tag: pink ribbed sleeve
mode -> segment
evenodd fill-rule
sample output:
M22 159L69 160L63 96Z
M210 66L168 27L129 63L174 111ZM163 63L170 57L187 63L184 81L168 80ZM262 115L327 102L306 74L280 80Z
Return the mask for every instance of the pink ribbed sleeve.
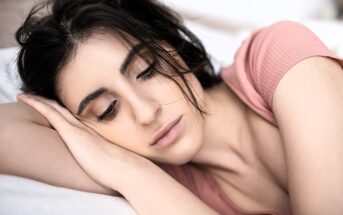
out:
M316 35L305 26L295 22L289 21L282 21L256 31L251 34L241 45L235 55L234 64L221 70L221 75L224 80L243 101L258 113L273 124L277 126L273 115L271 111L272 101L273 94L277 85L287 71L294 65L305 58L313 56L327 56L335 59L343 65L343 60L334 55L321 41Z

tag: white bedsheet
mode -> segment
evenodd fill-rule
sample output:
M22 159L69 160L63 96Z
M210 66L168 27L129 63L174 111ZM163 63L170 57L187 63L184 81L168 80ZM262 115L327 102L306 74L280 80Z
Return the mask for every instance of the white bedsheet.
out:
M0 174L0 215L52 215L56 214L65 215L75 215L79 214L86 215L114 215L118 214L123 215L136 215L136 213L124 198L92 193L84 192L50 185L36 181L20 177Z

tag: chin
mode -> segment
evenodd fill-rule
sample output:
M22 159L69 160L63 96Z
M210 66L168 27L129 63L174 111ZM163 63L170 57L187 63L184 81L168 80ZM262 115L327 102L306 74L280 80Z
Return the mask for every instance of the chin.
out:
M157 161L157 162L166 164L175 165L177 166L185 164L191 161L191 159L186 159L188 158L184 157L180 159L181 158L174 158L176 157L169 159L165 159Z
M200 145L198 141L181 140L181 141L177 143L174 147L170 149L170 151L165 154L163 158L163 162L166 163L174 165L182 165L187 163L191 161L197 153L199 151Z

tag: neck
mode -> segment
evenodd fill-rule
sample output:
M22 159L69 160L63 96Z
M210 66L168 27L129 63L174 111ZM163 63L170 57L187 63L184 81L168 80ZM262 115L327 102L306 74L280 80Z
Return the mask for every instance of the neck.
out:
M231 169L227 165L232 165L232 169L237 168L238 163L244 161L246 149L243 143L247 133L247 125L245 116L247 107L228 87L225 83L221 83L221 84L212 89L204 92L206 109L209 115L204 115L205 118L203 142L202 146L196 155L192 159L192 163L198 163L206 167Z

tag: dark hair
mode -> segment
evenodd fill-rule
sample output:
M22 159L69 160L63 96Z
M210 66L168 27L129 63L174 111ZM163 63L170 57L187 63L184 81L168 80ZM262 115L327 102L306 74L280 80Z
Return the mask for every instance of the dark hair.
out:
M16 40L21 46L17 61L18 71L23 83L21 90L27 93L31 93L55 100L63 105L62 101L58 97L57 81L60 71L68 62L74 54L79 42L88 38L95 32L108 32L117 34L132 47L132 38L137 40L147 48L157 63L173 71L172 75L156 68L155 71L177 84L187 98L202 114L208 114L200 108L183 74L193 72L204 89L208 89L222 81L219 75L215 73L213 67L205 50L199 39L183 25L180 17L168 8L154 0L50 0L40 3L33 7L22 26L16 32ZM161 46L161 42L171 46L186 64L188 68L183 68L171 53ZM178 75L184 83L192 98L188 96L182 88L171 76ZM145 58L151 64L151 60ZM44 7L48 11L43 11Z

